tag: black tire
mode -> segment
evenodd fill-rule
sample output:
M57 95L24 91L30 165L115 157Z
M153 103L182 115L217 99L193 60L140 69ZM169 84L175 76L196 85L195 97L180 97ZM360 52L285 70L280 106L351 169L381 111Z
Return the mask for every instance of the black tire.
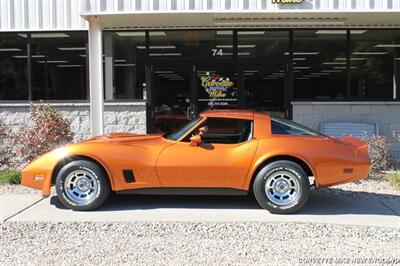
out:
M301 209L308 199L310 192L310 186L307 174L305 172L302 167L292 161L280 160L271 163L263 167L256 175L253 185L253 189L255 197L260 206L271 213L278 214L286 214L293 213ZM289 195L280 197L281 194L274 194L275 189L267 189L266 186L267 180L270 186L274 185L275 180L283 180L283 192L286 185L292 185L298 187L297 194L294 194L296 190L294 189L286 189L286 190ZM287 199L286 205L284 202L276 203L280 200L283 201ZM293 195L293 199L289 198ZM288 175L282 175L280 174L286 174Z
M103 169L93 162L85 160L77 160L65 165L59 172L56 179L56 184L55 182L57 196L60 202L66 207L75 211L81 211L94 210L103 204L109 196L111 191L109 180L107 174L103 170ZM74 173L85 173L91 178L84 180L86 185L91 185L96 186L96 190L87 187L88 194L91 190L90 201L86 202L79 202L80 197L78 193L76 195L65 187L65 182L73 178L69 177L74 175ZM78 200L73 199L74 195Z

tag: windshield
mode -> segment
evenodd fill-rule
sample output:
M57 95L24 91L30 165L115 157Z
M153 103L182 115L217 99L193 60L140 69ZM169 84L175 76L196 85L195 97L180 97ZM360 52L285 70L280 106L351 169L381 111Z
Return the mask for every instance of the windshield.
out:
M185 126L175 132L170 134L165 137L170 140L176 141L186 134L191 128L201 120L201 118L196 118L198 119L195 119L186 124Z

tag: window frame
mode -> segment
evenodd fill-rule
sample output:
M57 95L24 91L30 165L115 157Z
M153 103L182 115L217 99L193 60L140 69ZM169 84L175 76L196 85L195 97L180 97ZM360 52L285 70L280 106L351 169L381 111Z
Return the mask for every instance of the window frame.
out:
M246 121L250 122L250 132L248 138L244 141L239 142L235 143L206 143L214 145L216 144L229 145L235 145L244 143L254 139L254 120L248 119L235 118L219 117L205 117L198 122L200 123L196 123L190 131L177 141L182 142L186 142L186 143L190 142L189 138L187 138L193 134L197 135L196 131L203 126L210 119L224 119L235 120Z

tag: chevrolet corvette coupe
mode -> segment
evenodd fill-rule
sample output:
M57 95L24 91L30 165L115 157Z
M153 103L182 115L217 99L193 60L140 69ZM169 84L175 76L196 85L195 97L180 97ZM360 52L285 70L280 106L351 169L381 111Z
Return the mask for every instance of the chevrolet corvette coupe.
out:
M292 213L300 209L305 203L312 188L321 188L367 178L370 166L366 142L347 136L338 139L327 136L298 124L284 119L272 117L266 113L243 110L211 110L201 114L199 118L191 121L181 129L171 134L155 134L143 135L119 133L98 136L79 143L68 145L40 156L22 170L22 184L32 188L41 189L43 196L50 196L50 186L54 183L58 199L68 208L75 210L93 210L104 203L112 191L119 193L150 194L229 195L245 195L252 192L260 206L272 213Z

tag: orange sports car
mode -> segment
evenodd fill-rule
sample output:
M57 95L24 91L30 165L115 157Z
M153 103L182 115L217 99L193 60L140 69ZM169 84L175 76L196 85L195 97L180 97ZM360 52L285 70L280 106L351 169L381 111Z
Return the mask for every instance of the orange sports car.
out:
M181 129L171 134L158 134L142 135L117 133L99 136L85 141L60 148L39 157L22 170L22 185L42 190L42 195L50 196L50 185L55 184L57 196L65 206L74 210L93 210L105 202L111 192L140 194L243 195L253 193L260 206L273 213L291 213L300 209L306 202L311 188L320 188L367 178L370 166L366 143L351 137L336 139L287 120L273 117L265 113L242 110L213 110L202 113L200 117L190 122Z

